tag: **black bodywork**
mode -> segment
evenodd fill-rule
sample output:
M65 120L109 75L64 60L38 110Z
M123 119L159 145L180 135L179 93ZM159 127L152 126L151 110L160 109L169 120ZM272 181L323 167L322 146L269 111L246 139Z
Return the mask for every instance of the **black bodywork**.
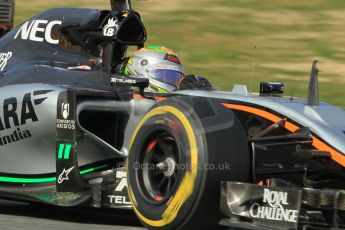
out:
M138 14L134 12L125 12L104 11L89 9L69 9L52 9L36 16L26 22L26 28L22 28L23 24L14 29L1 38L0 50L4 51L7 50L15 54L7 63L6 71L1 74L0 83L1 86L16 84L33 83L42 83L59 85L64 84L76 87L109 87L111 73L114 69L123 59L129 45L142 47L146 39L146 32ZM35 37L43 40L42 42L38 41L34 41L29 37L33 34L30 29L34 20L42 20L41 28L49 22L56 21L61 23L61 25L57 23L51 29L51 37L59 43L55 44L50 43L45 40L45 30L35 32ZM105 37L102 33L102 29L110 17L118 18L118 29L115 37ZM83 64L92 67L92 71L68 71L68 67L82 66ZM25 32L31 34L26 37Z
M110 83L117 66L123 63L128 46L142 48L146 39L146 31L138 13L121 9L117 11L88 9L66 9L50 9L32 18L5 34L0 41L0 49L4 55L1 61L3 68L0 74L0 87L6 87L16 104L6 105L8 112L4 111L1 122L6 120L23 129L17 121L20 104L25 108L25 100L32 100L27 97L19 98L15 85L23 85L28 91L35 90L28 96L39 97L31 107L38 119L27 119L28 123L36 121L40 123L41 129L52 129L47 134L41 133L44 137L35 139L37 145L41 145L36 154L29 151L20 157L18 163L11 163L12 159L2 161L3 166L0 171L2 196L16 198L66 206L84 205L98 207L111 207L115 205L111 203L114 187L120 182L122 177L117 178L114 169L123 164L124 158L119 154L114 154L114 149L121 149L124 141L124 130L128 120L127 108L117 111L103 111L113 107L114 100L128 102L133 98L133 91L129 85L114 86ZM54 126L44 127L41 117L48 117L55 114L53 119L62 119L62 103L69 104L68 116L70 121L76 122L77 101L81 103L87 101L106 105L102 108L80 112L78 119L78 124L74 123L73 128L56 125L56 134ZM68 161L58 158L59 146L70 146L71 157ZM58 181L62 171L67 168L79 167L68 175L70 180L60 186ZM116 22L112 36L105 36L103 29L111 18ZM3 153L14 145L14 141L3 139L1 145L6 144L0 151ZM16 135L10 126L0 135L11 138L10 134L19 136L19 128ZM99 177L103 178L103 182L94 185L86 184L85 179L90 180ZM121 207L131 207L124 197ZM34 168L34 159L40 159L39 166ZM42 111L37 111L37 105L46 106ZM18 145L25 153L26 144ZM25 124L29 126L30 134L35 137L30 124ZM75 151L83 152L77 159ZM48 148L47 142L57 142ZM79 195L69 195L71 192L80 192ZM56 102L50 103L49 98L55 98ZM50 110L49 114L43 110ZM101 194L103 188L106 192ZM126 193L121 192L125 198ZM55 192L68 192L58 194ZM81 68L87 66L86 70ZM9 93L2 91L5 95ZM143 84L138 81L138 85ZM13 164L11 168L7 166Z

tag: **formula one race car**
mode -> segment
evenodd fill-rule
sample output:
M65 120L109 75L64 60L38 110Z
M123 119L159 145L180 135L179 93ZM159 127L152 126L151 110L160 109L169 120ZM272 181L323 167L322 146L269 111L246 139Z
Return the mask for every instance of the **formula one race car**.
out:
M2 12L8 11L7 19L3 18L0 53L0 197L69 207L132 209L145 227L152 230L237 228L252 229L345 229L345 111L318 101L318 70L315 62L312 69L308 100L282 97L284 85L276 83L261 83L260 95L249 94L245 86L236 85L232 92L222 92L190 89L164 94L146 93L147 79L119 79L114 70L124 57L128 46L142 47L146 39L146 31L138 13L132 11L129 1L117 0L112 1L112 10L76 9L52 9L35 16L12 30L13 1L3 0Z

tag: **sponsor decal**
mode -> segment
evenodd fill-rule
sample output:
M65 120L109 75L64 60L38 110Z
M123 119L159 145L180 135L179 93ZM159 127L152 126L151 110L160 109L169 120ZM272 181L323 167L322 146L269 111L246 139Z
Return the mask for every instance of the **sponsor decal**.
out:
M269 220L280 221L292 223L297 223L298 219L298 215L299 211L297 210L289 209L288 195L289 196L288 192L272 191L268 188L264 188L264 192L263 197L262 204L256 203L252 204L250 208L250 216L253 218Z
M57 128L61 129L65 129L74 130L75 128L75 120L68 119L70 115L70 104L68 103L62 103L61 106L61 112L60 112L63 119L57 119Z
M58 159L63 159L68 160L70 157L72 146L71 144L60 144L59 146L58 155Z
M117 206L124 206L131 207L131 204L128 198L127 191L127 179L126 172L124 171L117 171L116 174L116 183L115 190L114 194L110 195L107 196L109 200L109 203L114 205Z
M148 65L148 60L146 59L144 59L140 62L141 66L145 66Z
M3 71L7 64L9 60L12 56L12 52L9 52L5 53L0 53L0 71Z
M109 195L108 195L109 201L111 204L122 205L131 205L131 204L126 196Z
M62 103L61 110L61 114L64 119L67 119L69 116L69 110L70 106L69 103Z
M32 101L32 97L42 95L51 92L51 90L44 90L42 91L35 91L32 93L25 93L22 99L22 103L20 104L17 102L21 100L19 100L15 97L11 97L3 99L2 117L0 113L0 146L6 145L26 139L27 139L33 136L29 130L21 130L20 127L29 123L30 122L35 123L39 121L37 114L35 110L35 106L42 104L48 97L42 97L36 98Z
M115 83L130 84L136 84L137 81L133 79L125 78L111 78L111 83Z
M18 106L18 101L16 97L12 97L4 99L3 104L3 114L2 119L0 116L0 131L2 131L10 129L14 126L16 127L27 124L30 121L34 123L39 121L32 102L32 95L31 93L27 93L23 96L21 107L19 104Z
M60 40L53 39L51 35L52 35L52 30L54 26L62 25L62 21L58 21L58 20L54 21L42 20L32 20L26 22L21 26L16 34L15 33L14 39L18 39L19 38L23 40L28 40L38 42L43 42L45 41L52 44L58 44Z
M114 36L116 31L118 30L119 26L117 23L118 23L118 20L114 18L109 18L107 23L103 28L103 35L109 37L110 37Z
M29 130L27 130L21 131L20 128L18 128L11 133L13 134L10 134L2 136L0 134L0 146L3 146L9 144L32 137L32 136Z
M126 187L127 189L127 179L126 172L121 171L117 171L116 174L116 179L119 179L119 182L116 187L115 191L118 192L122 192Z
M69 177L68 176L70 173L75 167L75 166L72 167L66 170L65 168L64 168L62 173L59 175L58 180L58 184L62 184L65 181L69 181Z
M176 56L175 55L167 54L164 58L164 60L167 60L178 64L182 64L181 63L180 59Z

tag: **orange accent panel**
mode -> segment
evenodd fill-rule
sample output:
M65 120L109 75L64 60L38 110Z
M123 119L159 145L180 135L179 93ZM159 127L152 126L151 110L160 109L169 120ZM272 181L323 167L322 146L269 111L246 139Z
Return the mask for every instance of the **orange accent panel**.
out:
M162 97L153 97L154 100L158 102L160 102L165 100L168 98ZM133 94L133 99L145 99L145 97L141 96L143 95L137 94Z
M139 94L133 94L133 99L144 99L144 97Z
M273 114L263 110L247 106L233 104L229 104L223 103L224 106L231 109L239 110L254 114L255 114L262 117L267 119L275 123L280 121L283 119ZM296 132L299 128L299 127L289 122L285 122L285 128L290 131L292 132Z
M273 114L266 111L248 106L239 105L235 104L222 103L222 105L226 107L231 109L243 111L257 115L267 119L275 123L283 119ZM317 138L313 136L312 137L313 143L312 145L317 149L321 151L326 151L330 153L331 155L332 160L336 161L336 162L345 167L345 156L341 153L335 150L327 144ZM289 122L285 122L285 128L288 130L292 132L296 132L299 128L299 127Z
M162 97L154 97L154 99L158 102L160 102L165 100L168 98Z
M319 150L326 151L330 153L331 154L331 158L338 163L345 167L345 156L332 148L328 145L322 141L315 137L312 137L313 141L313 146Z

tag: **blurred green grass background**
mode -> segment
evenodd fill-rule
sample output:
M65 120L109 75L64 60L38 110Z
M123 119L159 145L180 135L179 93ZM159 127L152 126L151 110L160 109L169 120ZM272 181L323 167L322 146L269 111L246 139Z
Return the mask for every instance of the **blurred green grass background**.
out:
M306 97L310 70L312 61L316 59L324 62L318 66L321 70L320 77L320 88L321 100L336 105L345 109L345 0L316 0L310 1L292 0L288 1L266 0L132 0L134 9L140 12L148 32L148 45L163 45L173 49L178 52L189 73L195 73L209 78L218 89L225 90L231 90L233 84L245 84L251 89L251 80L253 75L253 90L258 91L259 81L271 81L286 82L286 95L291 96ZM48 8L61 7L83 7L103 9L109 9L109 0L63 0L57 1L17 0L16 25L32 16ZM252 75L253 46L257 47L256 52L255 71Z

